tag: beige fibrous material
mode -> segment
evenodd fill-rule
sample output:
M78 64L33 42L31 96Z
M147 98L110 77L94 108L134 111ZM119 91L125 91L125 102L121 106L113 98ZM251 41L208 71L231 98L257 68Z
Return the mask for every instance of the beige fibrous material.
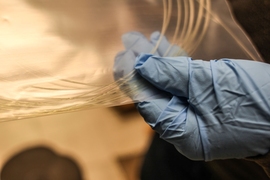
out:
M18 91L15 97L11 95L4 97L0 97L0 121L16 120L34 117L74 111L97 107L108 107L118 105L130 104L134 102L126 95L136 94L146 88L142 84L134 82L133 78L136 74L135 70L125 77L115 82L110 82L105 85L103 83L97 84L86 83L77 78L69 80L69 76L58 77L48 73L52 71L47 66L43 72L42 66L39 70L31 69L34 59L34 52L31 56L33 62L29 61L27 65L22 61L17 62L16 66L24 72L16 72L16 76L20 77L19 73L27 74L31 78L28 80L16 83L12 82L12 87ZM187 54L191 56L198 49L209 29L210 23L216 23L223 27L226 31L249 57L256 60L254 53L249 51L247 47L219 16L213 12L213 1L209 0L175 0L163 0L163 20L161 30L160 28L161 35L155 46L150 53L154 54L157 50L162 40L167 34L170 23L175 24L173 36L170 40L171 45L163 56L179 56ZM55 36L43 40L59 42L60 49L58 54L66 54L66 49L70 48L68 43L66 43L67 47L62 48L60 40ZM38 35L34 33L30 43L39 43L41 51L43 54L42 43L37 42L41 40L35 37ZM174 54L168 54L174 45L181 47L179 51ZM16 39L16 36L12 40L17 41L17 44L23 44L26 39ZM34 20L41 21L45 21L42 16L36 16ZM75 58L70 66L80 67L80 64L76 64ZM42 56L44 62L51 56L49 51L46 58ZM98 81L101 77L97 76L92 76ZM10 1L4 1L10 7L14 5L9 5ZM28 54L32 54L31 49L27 49ZM52 67L57 69L61 63ZM39 29L33 29L33 32L39 32ZM8 83L6 79L3 79L2 82ZM63 18L63 22L70 23ZM18 21L20 26L24 23ZM8 41L6 46L11 46ZM44 22L41 28L47 24ZM129 86L123 86L128 82ZM171 17L176 15L176 19ZM57 46L58 44L54 44L51 46ZM62 18L60 15L55 17ZM12 7L11 10L17 10ZM27 7L23 4L23 8ZM33 12L37 11L33 8ZM9 22L5 19L5 23ZM176 22L171 21L176 20Z

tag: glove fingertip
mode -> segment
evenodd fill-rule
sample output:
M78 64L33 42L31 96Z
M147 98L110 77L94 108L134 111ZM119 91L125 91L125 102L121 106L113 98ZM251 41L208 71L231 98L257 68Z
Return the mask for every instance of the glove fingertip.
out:
M150 39L152 42L156 42L160 37L160 32L158 31L156 31L152 33L150 37Z
M125 48L128 49L132 47L140 38L144 38L144 35L139 32L133 31L131 32L129 32L122 35L122 41Z
M115 61L113 69L114 77L115 80L117 80L124 77L126 75L132 71L133 71L134 67L134 64L135 56L133 52L128 50L129 51L123 51L117 54L115 58Z
M126 52L127 51L120 51L122 52L118 52L115 57L115 61L114 59L115 63L116 63L122 59Z

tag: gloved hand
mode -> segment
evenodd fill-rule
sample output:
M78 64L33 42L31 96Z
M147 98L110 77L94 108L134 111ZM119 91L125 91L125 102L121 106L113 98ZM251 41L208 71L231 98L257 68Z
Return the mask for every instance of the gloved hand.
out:
M269 75L270 65L251 61L241 60L232 60L226 59L207 62L198 60L192 60L186 57L165 58L149 55L141 55L137 60L135 68L139 74L160 90L173 94L172 98L165 98L142 102L138 104L138 108L141 114L150 125L160 134L162 138L170 142L184 155L191 159L206 160L234 158L242 158L250 156L255 156L259 154L265 154L270 150L270 80Z
M122 35L122 40L125 50L117 54L115 59L114 70L114 78L118 83L123 92L124 92L130 96L134 102L139 102L146 99L153 99L165 96L166 93L159 90L152 85L134 71L135 60L138 55L142 53L150 53L155 47L161 35L158 31L151 34L150 41L145 36L138 32L130 32ZM167 39L163 36L157 49L155 55L159 56L163 56L165 54L172 55L180 52L184 56L188 55L184 50L177 46L171 46Z
M193 160L204 160L209 161L215 159L240 158L265 154L269 151L270 147L270 65L253 61L224 59L218 60L213 60L209 62L198 60L193 60L188 57L161 57L158 55L142 54L136 58L135 69L146 81L146 90L138 94L143 94L149 92L157 92L158 96L153 96L149 99L145 100L140 99L137 107L139 111L149 125L160 134L160 137L173 144L180 153ZM127 50L124 54L129 52L134 55L132 58L119 55L116 59L116 66L115 74L125 75L127 73L124 66L118 69L120 63L127 61L126 65L130 65L129 70L133 67L132 62L142 46L136 46L146 40L130 38L129 46L125 46ZM142 48L142 51L147 48Z

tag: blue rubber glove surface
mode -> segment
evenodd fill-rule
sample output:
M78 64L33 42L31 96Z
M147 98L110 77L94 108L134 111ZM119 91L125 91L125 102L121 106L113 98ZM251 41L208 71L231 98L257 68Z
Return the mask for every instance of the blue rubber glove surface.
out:
M198 60L193 60L187 57L162 57L169 45L168 41L164 37L155 55L147 54L139 54L150 52L155 45L160 34L156 32L152 34L149 42L141 33L133 32L124 35L122 40L126 50L118 54L115 61L115 70L114 74L116 81L129 73L135 68L138 73L131 79L136 82L143 85L145 88L137 94L129 94L134 102L138 102L137 107L139 111L146 121L154 130L160 134L160 137L173 144L180 153L193 160L206 160L234 158L242 158L262 154L266 154L270 148L270 66L267 64L244 60L232 60L228 59L214 60L209 62ZM172 54L181 48L174 46L169 54Z
M198 60L191 60L191 58L185 57L164 58L147 54L138 57L135 66L138 73L153 85L162 91L167 92L174 96L170 99L167 97L139 103L138 109L149 125L159 133L161 137L175 145L179 152L191 159L208 161L216 159L239 158L266 154L270 148L270 65L253 61L243 60L232 60L228 59L214 60L209 62Z

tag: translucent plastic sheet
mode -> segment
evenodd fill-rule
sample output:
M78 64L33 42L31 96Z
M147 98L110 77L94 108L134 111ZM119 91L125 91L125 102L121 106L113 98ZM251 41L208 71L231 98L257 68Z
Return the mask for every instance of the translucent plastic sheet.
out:
M1 63L0 78L0 121L13 120L73 111L96 107L107 107L133 103L131 99L123 92L119 88L113 77L113 65L115 55L122 50L121 35L129 31L138 31L148 36L154 31L158 30L168 38L172 44L180 45L192 58L207 59L214 59L223 57L251 59L262 61L252 44L232 18L229 8L225 0L192 0L188 1L180 0L165 0L161 1L151 0L79 0L75 1L69 0L0 0L0 59ZM180 51L175 56L181 55Z

